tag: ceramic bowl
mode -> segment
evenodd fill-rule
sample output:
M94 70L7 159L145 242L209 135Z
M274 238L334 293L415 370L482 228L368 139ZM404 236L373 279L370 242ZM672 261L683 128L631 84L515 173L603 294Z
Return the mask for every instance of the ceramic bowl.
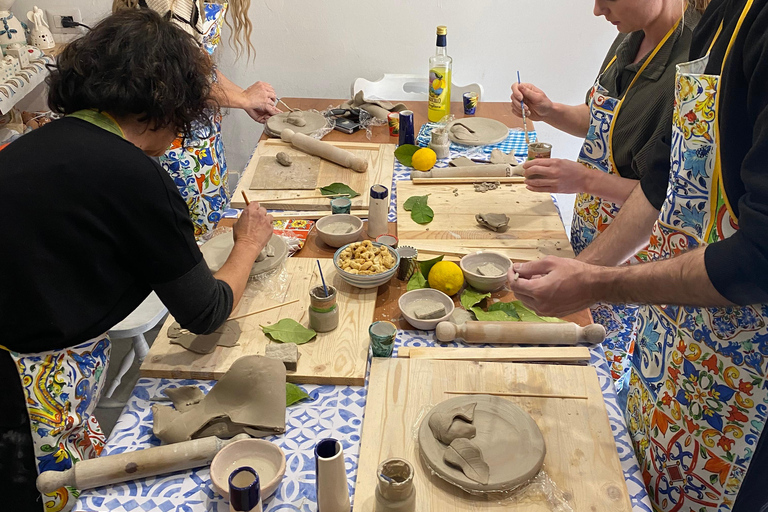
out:
M220 450L213 460L210 467L211 478L214 489L227 500L229 499L228 490L228 480L231 473L236 469L243 466L253 467L258 473L261 487L262 499L266 499L276 491L286 471L286 459L284 453L276 444L260 439L243 439L229 444Z
M426 289L418 289L407 292L400 297L398 303L400 310L407 322L417 329L422 330L434 330L439 322L446 321L450 318L455 308L453 300L443 292L437 290L425 288ZM424 320L417 319L409 314L409 305L418 300L424 300L426 299L442 303L445 306L447 314L442 317L434 319Z
M326 244L331 247L338 248L358 240L363 230L363 221L359 218L350 214L334 214L321 218L316 222L315 227L318 231L319 238ZM344 223L353 226L354 230L352 232L344 234L334 234L323 230L333 223Z
M506 256L502 254L490 251L479 251L467 255L462 258L460 262L460 266L467 282L476 290L482 292L490 292L498 290L504 287L507 282L507 273L511 265L510 259ZM477 267L485 263L492 263L505 271L501 276L495 277L483 276L477 273Z
M370 288L375 288L388 282L396 274L400 261L400 257L398 251L392 248L376 242L372 242L374 246L379 247L383 246L387 248L395 259L395 263L392 268L382 273L371 275L363 275L351 274L340 269L338 263L339 255L349 244L342 247L337 250L333 257L334 265L340 277L346 282L356 287L365 289Z

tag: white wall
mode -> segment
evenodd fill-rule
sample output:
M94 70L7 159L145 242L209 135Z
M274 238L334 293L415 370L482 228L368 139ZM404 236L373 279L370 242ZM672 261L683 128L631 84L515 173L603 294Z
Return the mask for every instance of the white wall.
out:
M591 85L606 51L615 36L615 29L602 19L592 16L592 0L251 0L250 18L254 24L253 42L258 51L253 63L237 57L227 43L216 54L220 68L230 79L244 87L257 80L270 82L281 97L348 97L352 81L360 76L375 80L384 73L426 73L428 57L434 52L436 24L448 25L448 49L454 60L454 81L458 83L480 82L484 85L486 101L506 101L518 69L524 81L538 85L556 101L572 103L583 101L585 92ZM261 128L242 111L230 113L224 120L224 135L230 169L236 171L243 168L261 133ZM12 9L21 16L36 5L47 10L63 7L79 7L85 24L93 23L109 12L112 0L18 0ZM581 141L537 123L540 139L554 144L554 157L575 158Z

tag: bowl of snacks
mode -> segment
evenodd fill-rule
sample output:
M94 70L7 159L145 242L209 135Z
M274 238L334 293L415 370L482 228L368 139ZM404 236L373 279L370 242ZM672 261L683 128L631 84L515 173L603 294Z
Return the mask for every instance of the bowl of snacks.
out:
M388 282L396 272L400 261L400 256L396 250L383 244L365 240L361 242L352 243L338 249L334 255L334 264L338 273L344 281L358 288L374 288Z
M479 251L467 255L462 258L459 264L464 274L466 281L476 290L482 292L490 292L498 290L504 287L507 282L507 274L511 266L511 262L509 258L503 254L490 251Z
M332 247L338 248L358 240L363 230L363 221L359 218L353 215L347 214L334 214L320 219L316 222L315 227L318 232L318 237L326 244Z
M454 311L455 308L453 299L441 291L429 288L418 289L407 292L400 297L398 302L399 308L408 323L417 329L424 330L434 330L439 322L448 320Z

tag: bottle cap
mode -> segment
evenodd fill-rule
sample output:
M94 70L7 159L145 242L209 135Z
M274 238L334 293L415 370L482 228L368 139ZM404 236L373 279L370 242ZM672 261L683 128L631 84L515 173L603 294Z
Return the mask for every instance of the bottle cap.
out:
M447 35L447 27L442 25L441 25L437 27L437 35Z

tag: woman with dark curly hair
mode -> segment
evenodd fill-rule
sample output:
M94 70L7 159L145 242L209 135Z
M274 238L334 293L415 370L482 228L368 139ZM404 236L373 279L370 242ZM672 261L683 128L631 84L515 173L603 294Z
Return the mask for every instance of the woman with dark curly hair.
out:
M103 387L111 346L105 332L132 312L154 290L181 326L195 333L211 333L225 321L242 295L252 264L272 234L271 217L255 203L246 208L235 227L235 247L225 265L213 276L198 249L187 207L167 173L150 156L163 154L178 133L186 135L218 108L209 102L211 63L191 36L150 10L130 10L106 18L88 34L65 47L48 79L50 108L66 116L16 140L0 153L0 178L15 185L5 204L12 211L26 212L5 227L5 241L0 256L0 323L3 327L0 355L0 490L7 511L60 511L72 508L77 492L67 487L41 497L34 485L39 471L68 469L74 461L98 456L105 440L92 413Z

